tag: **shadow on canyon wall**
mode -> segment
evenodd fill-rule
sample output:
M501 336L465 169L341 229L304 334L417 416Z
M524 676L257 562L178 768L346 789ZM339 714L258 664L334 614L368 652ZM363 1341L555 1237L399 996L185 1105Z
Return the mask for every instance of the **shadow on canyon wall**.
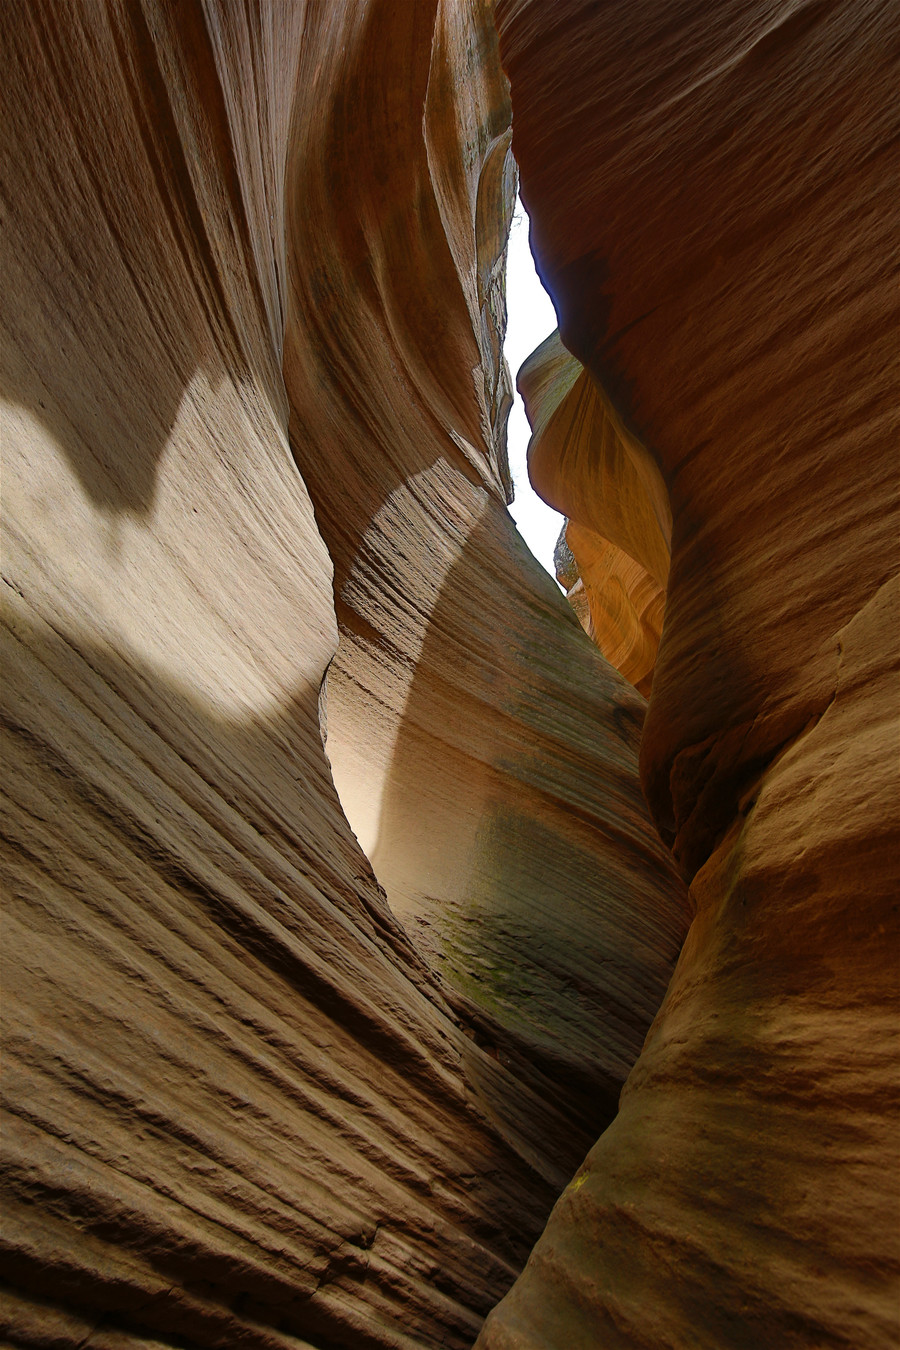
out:
M95 13L68 24L47 25L39 13L18 5L7 14L8 83L17 91L3 120L1 202L16 226L4 228L4 357L0 396L28 410L62 448L92 504L108 512L148 516L155 500L158 467L189 384L201 370L214 391L226 376L239 386L254 381L284 401L235 169L221 83L200 6L184 5L173 37L190 95L203 110L203 124L192 122L160 66L163 35L152 34L139 4L123 15Z
M442 579L394 731L390 762L382 769L366 760L366 716L392 716L374 703L360 714L361 646L376 644L391 670L390 615L378 634L346 603L338 605L342 640L329 679L329 734L347 719L359 752L348 773L383 778L372 864L394 908L482 1045L538 1092L559 1100L570 1120L570 1138L553 1144L563 1169L570 1172L617 1111L618 1094L668 984L688 921L686 893L648 817L635 768L645 701L602 660L555 586L526 550L505 510L490 498L468 534L448 515L447 538L464 539Z
M416 1240L434 1251L434 1286L454 1298L465 1288L484 1316L522 1265L585 1141L558 1095L542 1098L516 1072L456 1031L441 994L386 904L342 816L320 743L315 692L254 719L228 722L141 660L15 617L8 641L4 760L9 787L5 868L16 957L7 950L5 986L14 1040L30 1065L15 1112L24 1129L63 1109L70 1149L62 1181L37 1148L24 1190L13 1166L10 1204L30 1216L42 1193L50 1194L62 1251L77 1233L95 1255L53 1270L55 1301L103 1317L105 1327L174 1335L178 1344L207 1345L211 1327L181 1299L202 1291L224 1316L252 1315L331 1350L347 1344L342 1316L310 1300L308 1258L285 1236L277 1256L216 1238L216 1225L256 1214L252 1194L227 1200L228 1190L271 1168L266 1205L287 1206L282 1223L316 1227L336 1204L357 1215L320 1277L354 1290L375 1278L357 1228L378 1233L382 1249L407 1239L422 1203L434 1214ZM414 1125L394 1124L396 1148L372 1168L371 1143L346 1148L367 1119L359 1075ZM112 1288L102 1254L108 1243L138 1257L166 1287L148 1300L141 1289ZM4 1266L13 1288L47 1298L48 1270L22 1247ZM115 1214L96 1198L108 1149L116 1159ZM211 1208L214 1232L191 1238L190 1213ZM406 1330L431 1335L430 1313L409 1310ZM87 1040L87 1061L68 1064L67 1037ZM152 1186L153 1204L130 1194L141 1176ZM429 1161L418 1157L415 1131L425 1129ZM152 1214L157 1203L175 1207L160 1228ZM406 1190L411 1205L377 1192ZM174 1110L172 1091L186 1093L187 1106ZM313 1167L303 1159L322 1135ZM47 1083L58 1082L48 1109Z

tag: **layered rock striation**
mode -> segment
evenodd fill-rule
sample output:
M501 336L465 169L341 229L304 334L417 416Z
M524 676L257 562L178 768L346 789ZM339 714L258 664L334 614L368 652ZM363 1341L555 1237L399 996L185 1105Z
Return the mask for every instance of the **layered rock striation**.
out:
M498 20L515 115L514 143L540 267L559 310L561 339L603 390L621 425L654 456L673 511L666 612L641 752L643 780L656 819L691 884L697 913L665 1001L623 1095L620 1113L561 1198L524 1274L481 1333L484 1350L609 1346L836 1346L884 1350L896 1341L899 1265L896 1127L898 691L896 279L890 266L896 225L897 60L887 9L822 5L635 6L500 0ZM554 505L575 515L585 500L580 476L557 459ZM588 469L601 479L604 461L591 451Z
M349 40L343 26L333 39L334 69L319 54L320 80L339 110L332 116L303 75L293 170L304 192L289 232L299 260L285 358L293 448L334 566L340 642L328 676L327 750L346 813L396 913L485 1047L543 1095L565 1086L571 1166L603 1115L612 1116L621 1084L660 998L683 931L684 911L671 905L672 873L645 813L631 765L642 723L642 702L587 649L549 580L531 565L505 510L505 425L508 379L500 352L506 310L500 280L515 183L509 152L509 104L488 15L479 5L439 6L433 24L389 8L358 48L359 76L345 73ZM405 102L386 119L380 107L383 87L397 88ZM409 25L425 34L411 50Z
M4 159L4 845L4 1215L0 1327L11 1346L465 1347L516 1274L561 1188L607 1120L666 986L685 928L685 893L645 811L636 769L644 702L588 645L556 589L528 557L506 514L503 250L512 185L507 94L489 4L439 3L101 5L76 1L10 9Z
M628 430L601 384L566 349L556 331L526 360L517 377L533 432L528 449L528 471L534 487L547 502L566 516L565 543L572 560L563 561L570 598L585 628L609 662L644 695L649 694L662 625L671 543L671 511L665 484L655 461L637 437Z

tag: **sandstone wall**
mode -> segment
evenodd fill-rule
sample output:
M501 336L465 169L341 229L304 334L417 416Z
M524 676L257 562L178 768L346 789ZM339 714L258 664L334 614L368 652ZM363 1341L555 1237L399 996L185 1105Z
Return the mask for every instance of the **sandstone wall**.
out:
M541 270L559 307L561 339L600 384L623 426L653 454L670 494L672 556L665 621L641 753L644 783L657 821L692 885L696 916L665 1002L626 1087L620 1112L560 1201L523 1277L492 1317L478 1345L499 1347L880 1347L895 1345L898 1326L897 1061L897 525L896 234L897 54L890 6L604 4L500 0L501 55L511 80L516 150Z
M602 661L516 538L505 511L502 245L511 190L507 98L488 6L477 3L64 3L8 7L4 181L4 888L4 1186L1 1334L11 1346L464 1347L514 1278L564 1182L606 1121L666 985L685 927L685 896L643 806L636 768L644 701Z
M508 154L510 109L493 31L480 5L439 6L433 19L387 4L360 34L355 10L329 20L330 47L306 31L319 85L301 67L292 172L297 189L289 232L296 261L285 363L294 451L334 565L340 643L328 677L327 748L345 810L391 903L483 1043L542 1094L563 1088L570 1121L565 1165L574 1167L600 1121L612 1117L622 1081L660 1001L683 930L683 910L671 907L672 874L645 812L633 767L644 705L587 647L549 580L534 566L504 510L506 381L499 345L505 319L501 268L516 181Z
M528 472L535 490L566 517L566 544L575 560L577 595L571 597L586 629L606 658L642 693L648 696L660 638L670 560L672 516L667 490L657 464L641 441L627 428L601 383L564 347L556 331L526 360L517 378L533 431L528 448Z

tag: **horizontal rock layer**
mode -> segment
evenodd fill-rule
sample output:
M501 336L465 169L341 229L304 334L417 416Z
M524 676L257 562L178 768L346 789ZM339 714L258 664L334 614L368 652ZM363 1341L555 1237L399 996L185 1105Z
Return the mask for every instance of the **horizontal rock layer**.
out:
M4 842L5 1188L0 1327L11 1346L466 1347L519 1268L578 1158L605 1122L662 994L685 928L685 895L644 809L635 764L644 703L584 640L565 604L518 543L505 511L502 249L511 188L507 100L488 6L477 3L299 5L69 3L11 10L2 198L9 249L4 272ZM336 779L379 877L348 824L321 740L325 725Z
M624 1092L621 1112L562 1197L520 1280L481 1333L484 1350L603 1346L836 1346L884 1350L896 1341L899 1267L895 1100L897 1044L897 514L896 287L892 278L897 59L885 8L811 3L781 6L607 5L501 0L497 15L515 115L515 146L541 270L557 303L562 339L603 388L621 423L653 454L671 496L672 552L665 621L641 753L644 780L656 817L693 884L696 916L666 1000ZM565 473L556 504L566 510Z

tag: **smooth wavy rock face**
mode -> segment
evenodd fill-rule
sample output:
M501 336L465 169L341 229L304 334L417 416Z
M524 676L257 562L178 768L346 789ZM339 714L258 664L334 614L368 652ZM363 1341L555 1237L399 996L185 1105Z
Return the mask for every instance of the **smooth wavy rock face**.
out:
M644 695L649 694L660 637L670 559L671 513L667 492L658 467L640 441L628 431L602 387L564 347L556 331L522 365L517 380L533 431L528 448L528 469L532 484L543 499L567 516L566 542L577 567L576 593L568 595L586 630L608 661Z
M505 230L478 225L511 219L514 177L508 157L508 99L492 35L474 7L439 8L434 38L424 17L386 5L380 26L355 37L350 19L331 21L329 41L313 45L323 94L301 70L295 171L304 191L289 230L297 261L285 363L294 450L334 565L340 644L328 676L327 749L342 802L391 904L485 1047L543 1094L563 1091L570 1122L564 1165L574 1168L602 1118L612 1118L620 1087L659 1002L682 934L683 912L671 904L672 874L645 814L632 766L642 723L642 701L591 652L548 578L528 558L504 508L505 402L482 373L496 369L506 311L500 283ZM385 86L394 90L389 119L381 105Z
M540 267L559 309L561 338L603 387L624 425L654 454L670 493L673 523L666 617L642 748L643 774L654 812L692 882L697 913L666 1000L623 1094L621 1112L560 1200L525 1272L478 1340L485 1350L652 1346L885 1348L896 1342L898 1277L896 1089L897 967L897 528L896 287L889 268L896 222L897 60L890 13L872 5L603 5L504 0L498 6L502 58L511 79L516 151Z
M4 693L5 845L3 1342L26 1347L465 1347L520 1268L557 1194L605 1120L662 995L683 933L685 896L643 806L636 769L643 702L588 644L555 588L528 558L505 513L502 251L510 194L509 109L487 5L475 4L54 4L10 7L4 163Z
M649 695L662 628L665 605L665 591L636 560L598 533L570 521L566 527L566 539L573 558L577 560L578 583L588 612L587 631L606 658L645 696ZM574 598L567 592L570 604Z

